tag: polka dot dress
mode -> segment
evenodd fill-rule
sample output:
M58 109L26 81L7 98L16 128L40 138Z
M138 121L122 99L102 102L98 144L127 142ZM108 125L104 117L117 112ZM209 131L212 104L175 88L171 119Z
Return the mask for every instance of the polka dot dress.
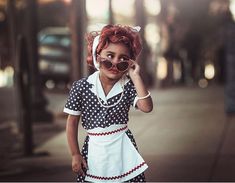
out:
M127 124L128 120L129 120L128 115L129 110L131 106L135 105L134 103L136 95L136 91L133 83L129 80L125 83L124 88L124 94L120 102L116 105L112 107L108 108L103 107L99 102L96 94L93 89L95 84L93 80L86 78L82 79L74 82L69 93L69 96L65 105L64 112L74 115L80 115L83 128L87 130L99 127L105 128L115 124ZM117 94L112 96L112 97L107 99L106 102L100 99L103 105L110 105L118 102L122 94L118 91ZM88 150L89 136L87 136L83 145L82 154L85 160L87 161ZM145 178L143 173L127 182L145 182ZM137 147L134 138L130 130L129 129L126 133L137 150ZM85 176L78 176L77 179L78 182L84 182Z

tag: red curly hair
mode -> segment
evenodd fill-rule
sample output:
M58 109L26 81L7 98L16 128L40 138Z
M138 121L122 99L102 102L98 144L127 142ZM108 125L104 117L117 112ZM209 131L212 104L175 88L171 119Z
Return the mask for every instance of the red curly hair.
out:
M97 35L100 35L99 42L98 47L97 45L96 53L99 54L102 50L108 47L109 43L122 43L126 45L129 49L130 51L131 59L135 60L140 53L142 48L141 38L140 37L137 31L136 31L132 28L128 26L118 25L107 25L99 32L95 31L88 34L87 33L86 39L88 44L87 46L88 50L87 57L87 61L88 65L94 66L93 63L92 51L92 47L94 39Z

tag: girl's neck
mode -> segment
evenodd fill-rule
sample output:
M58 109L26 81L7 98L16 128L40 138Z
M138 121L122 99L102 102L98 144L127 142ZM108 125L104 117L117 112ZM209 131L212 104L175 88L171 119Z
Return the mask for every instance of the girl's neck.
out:
M120 79L112 79L107 77L100 73L99 76L100 82L101 80L102 85L107 86L112 86Z
M115 79L110 79L110 78L103 76L105 75L99 74L99 78L102 86L106 96L115 84L117 82L118 82L119 79L113 80Z

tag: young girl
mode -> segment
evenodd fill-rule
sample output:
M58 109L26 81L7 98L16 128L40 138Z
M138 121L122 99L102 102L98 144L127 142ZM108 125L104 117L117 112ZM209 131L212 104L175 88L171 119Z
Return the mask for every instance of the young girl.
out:
M126 181L135 182L145 182L144 172L148 167L138 152L136 144L132 134L127 125L130 106L133 106L146 113L151 111L153 107L152 100L150 94L146 89L140 75L140 68L136 61L135 61L141 50L141 45L138 27L133 28L128 26L114 25L107 25L99 32L93 32L87 35L88 47L88 55L87 60L88 64L96 67L97 71L88 77L74 82L70 91L68 99L63 112L70 114L68 116L66 129L68 142L72 156L72 170L78 174L77 181L80 182L88 181L93 182L122 182ZM87 130L87 136L81 153L80 151L77 138L78 134L78 124L81 117L82 126Z

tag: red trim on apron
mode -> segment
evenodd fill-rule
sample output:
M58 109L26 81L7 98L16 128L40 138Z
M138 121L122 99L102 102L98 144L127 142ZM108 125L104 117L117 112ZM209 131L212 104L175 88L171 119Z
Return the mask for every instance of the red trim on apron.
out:
M128 172L118 176L106 177L97 176L88 174L86 175L88 176L95 179L102 180L113 180L120 179L132 173L140 168L147 163L144 162L142 163L129 171Z
M114 130L109 132L95 133L88 132L88 135L97 136L99 136L110 135L124 130L128 128L127 127L126 125L125 127L117 129L118 130Z

